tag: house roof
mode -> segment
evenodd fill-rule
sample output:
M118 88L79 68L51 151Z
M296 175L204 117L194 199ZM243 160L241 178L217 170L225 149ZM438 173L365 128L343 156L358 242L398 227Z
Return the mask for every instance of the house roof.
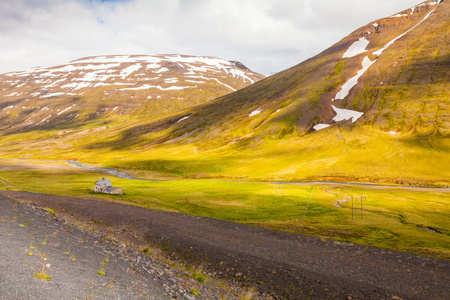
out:
M99 184L100 188L104 189L105 188L112 187L111 181L109 179L105 178L102 179L98 180L97 180L96 184Z

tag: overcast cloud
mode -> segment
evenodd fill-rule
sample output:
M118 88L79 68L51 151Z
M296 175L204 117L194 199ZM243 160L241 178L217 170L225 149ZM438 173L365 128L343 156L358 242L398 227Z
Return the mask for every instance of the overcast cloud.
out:
M418 4L421 0L238 0L51 0L0 0L0 73L23 70L33 67L56 65L87 56L113 54L180 54L214 56L240 61L255 72L266 73L277 72L292 66L322 51L360 27L377 19L391 15Z

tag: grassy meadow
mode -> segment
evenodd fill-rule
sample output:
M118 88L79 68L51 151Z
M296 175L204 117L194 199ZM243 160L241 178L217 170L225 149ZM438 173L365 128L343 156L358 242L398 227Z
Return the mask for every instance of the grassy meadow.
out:
M92 192L95 181L106 175L100 173L69 170L36 170L30 171L18 170L0 171L0 190L19 190L70 196L93 198L135 205L147 208L178 212L300 233L343 241L450 259L450 194L448 190L411 189L395 187L357 186L337 184L282 184L249 182L241 181L179 179L175 177L165 181L142 181L122 179L108 176L114 185L124 189L124 195L112 195L96 194ZM345 202L346 197L354 196L354 219L352 219L352 201ZM360 196L364 196L362 218L360 209Z
M260 181L286 181L323 180L395 183L407 185L450 187L450 160L448 155L450 147L450 139L438 136L417 137L401 133L393 134L368 127L352 127L340 126L332 127L310 135L301 136L291 135L281 139L269 136L263 139L242 140L234 143L225 140L203 141L192 142L187 138L164 144L151 145L152 137L142 133L135 136L122 136L131 128L124 125L119 126L80 129L70 132L56 130L52 131L31 132L5 136L0 139L0 158L19 158L69 160L76 159L83 163L137 172L142 176L146 172L151 171L186 178L224 178L236 180L243 175L247 180Z

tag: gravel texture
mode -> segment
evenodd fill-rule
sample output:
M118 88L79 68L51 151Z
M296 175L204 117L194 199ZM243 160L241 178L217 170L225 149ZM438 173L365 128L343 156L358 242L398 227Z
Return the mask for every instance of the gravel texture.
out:
M218 294L230 299L237 299L236 293L243 293L238 289L231 291L198 282L191 274L182 268L176 268L158 259L127 246L123 243L102 233L88 230L55 216L47 209L41 208L29 203L16 201L0 194L0 299L154 299L219 299ZM47 280L36 273L48 275Z
M448 299L450 292L450 261L424 257L382 249L334 241L229 222L177 213L151 210L138 207L90 199L85 199L21 192L3 192L3 194L21 200L27 201L41 207L49 207L72 215L76 218L94 222L118 232L125 239L157 244L165 250L167 254L185 262L202 262L212 276L240 282L245 285L258 287L261 296L271 296L277 299L420 299ZM92 262L96 270L104 256L105 251L97 251L100 255ZM4 284L4 275L1 275L0 288L11 284ZM110 267L119 270L120 266L110 262ZM45 236L35 237L36 244L42 240ZM96 283L100 287L108 282L102 277L103 283ZM21 243L27 247L29 238ZM205 295L200 298L210 299Z

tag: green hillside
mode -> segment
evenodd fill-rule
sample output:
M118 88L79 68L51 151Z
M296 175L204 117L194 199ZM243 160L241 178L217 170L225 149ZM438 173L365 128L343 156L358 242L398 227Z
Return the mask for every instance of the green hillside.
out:
M36 128L32 131L4 133L0 139L2 157L77 159L81 162L132 170L164 172L191 178L240 178L259 180L336 180L382 182L406 184L450 186L450 101L448 83L450 71L449 4L426 1L416 7L387 18L377 20L359 29L320 54L291 68L248 86L238 91L192 107L183 107L184 111L161 115L158 106L146 106L148 111L119 118L117 122L103 123L99 118L90 126L81 127L72 123L55 127ZM370 65L341 100L337 97L351 80L370 61ZM368 45L351 57L343 57L357 41L367 41ZM348 119L339 120L342 115Z

